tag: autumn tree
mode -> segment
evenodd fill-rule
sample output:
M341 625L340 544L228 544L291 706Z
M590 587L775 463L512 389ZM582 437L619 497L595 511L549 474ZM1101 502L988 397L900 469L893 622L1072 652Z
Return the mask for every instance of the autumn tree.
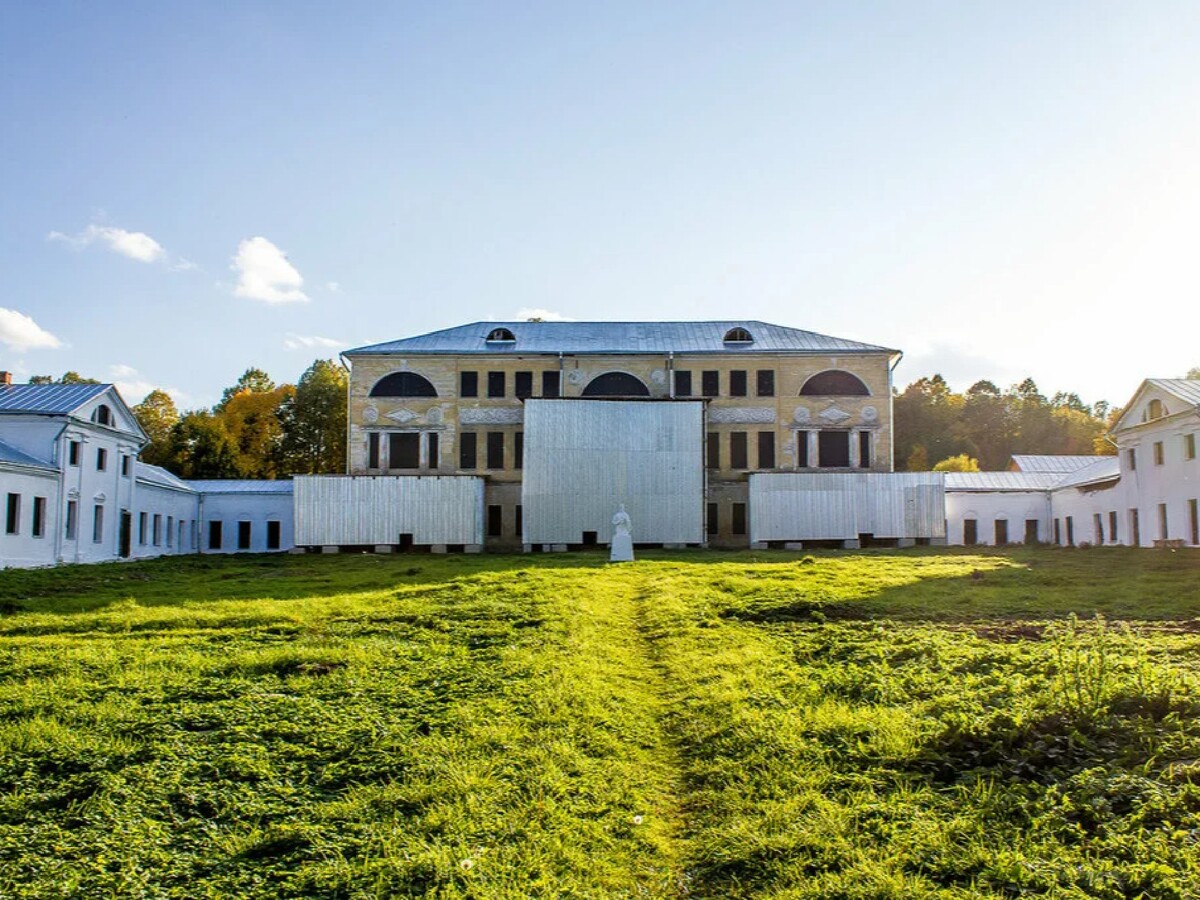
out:
M274 391L277 386L264 370L254 367L250 367L242 374L234 385L225 389L221 400L217 405L216 410L222 410L235 395L245 392L258 393L268 393Z
M181 477L191 479L239 478L236 448L219 416L207 411L193 411L184 415L171 431L171 470Z
M149 464L173 468L172 432L180 420L180 414L171 396L162 390L156 389L146 395L142 402L133 407L133 411L139 423L150 439L148 444L141 451L140 458Z
M980 472L979 460L971 457L964 453L941 460L933 466L932 471L939 472Z
M302 375L293 395L282 405L279 415L283 432L281 444L282 465L289 474L341 473L345 471L348 379L346 371L331 360L316 360Z
M251 479L273 479L287 473L279 470L282 454L283 429L280 414L282 407L294 396L296 388L290 384L265 390L243 389L227 397L217 412L233 445L239 477Z

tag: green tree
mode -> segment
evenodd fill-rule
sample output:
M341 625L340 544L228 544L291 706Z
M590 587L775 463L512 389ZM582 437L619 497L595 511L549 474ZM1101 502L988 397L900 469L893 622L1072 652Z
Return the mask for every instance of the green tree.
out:
M964 401L963 397L953 392L939 373L931 377L918 379L893 399L894 423L896 447L895 458L908 461L919 444L925 449L927 459L940 459L969 449L961 439L956 427Z
M139 423L151 440L142 450L140 456L142 460L148 463L174 469L175 459L173 454L172 435L173 430L180 420L180 414L172 398L165 391L154 389L141 402L132 408Z
M281 405L279 414L282 430L281 453L283 470L289 474L344 473L346 454L347 403L347 372L331 360L316 360L302 375L293 395Z
M274 382L264 370L254 367L249 367L240 377L234 385L225 389L221 400L216 407L218 411L223 409L234 396L242 392L267 393L275 390L276 386Z
M1191 379L1195 379L1200 380L1200 366L1191 368L1186 374L1184 378Z
M932 471L939 472L980 472L979 461L965 454L960 454L942 460L933 466Z
M236 448L219 417L208 411L195 411L185 414L172 430L171 443L172 470L181 477L198 479L239 478Z
M101 384L98 380L81 376L78 372L72 371L67 371L56 381L52 376L46 375L35 375L30 378L29 384L37 384L41 385L46 384L60 383L65 384Z

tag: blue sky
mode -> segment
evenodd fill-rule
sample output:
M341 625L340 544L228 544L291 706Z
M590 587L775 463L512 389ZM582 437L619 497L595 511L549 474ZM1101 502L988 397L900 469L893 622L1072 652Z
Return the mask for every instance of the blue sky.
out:
M168 386L185 406L208 404L250 364L291 381L318 355L478 319L508 319L532 309L578 319L755 318L904 349L899 382L940 370L959 388L985 376L1005 385L1031 374L1042 388L1124 403L1143 376L1176 376L1199 363L1200 3L1054 3L162 4L0 4L0 365L23 377L72 369L121 384L134 402L151 386Z

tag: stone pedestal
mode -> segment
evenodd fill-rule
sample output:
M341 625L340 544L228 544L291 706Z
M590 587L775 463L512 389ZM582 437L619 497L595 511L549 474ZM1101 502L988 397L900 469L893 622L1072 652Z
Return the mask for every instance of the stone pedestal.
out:
M336 545L326 545L321 547L321 553L326 554L336 554L340 552L340 547Z
M900 548L910 548L915 546L915 539L911 538L899 538L896 545Z
M786 542L784 545L785 549L791 551L798 551L803 550L803 542Z
M855 539L850 540L843 540L843 549L860 549L861 545L859 540Z
M447 554L447 544L434 544L430 546L430 552L434 554Z
M374 545L374 552L377 554L388 554L392 553L394 548L389 543L384 545Z

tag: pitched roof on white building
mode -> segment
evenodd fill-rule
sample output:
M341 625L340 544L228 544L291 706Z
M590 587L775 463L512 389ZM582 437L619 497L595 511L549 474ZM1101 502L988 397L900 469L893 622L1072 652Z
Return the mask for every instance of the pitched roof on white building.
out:
M212 479L210 480L189 480L181 483L194 490L206 494L231 494L246 493L269 494L286 494L294 492L293 482L289 479L264 480Z
M758 321L624 322L516 322L477 322L397 340L344 351L346 357L392 354L588 354L745 353L898 354L897 350ZM740 328L750 333L751 341L725 341L725 337ZM511 333L513 340L488 340L495 333Z
M111 384L53 384L38 384L0 385L0 413L24 413L58 415L69 414L87 402L113 387Z
M1030 473L1070 473L1091 465L1098 459L1106 458L1093 455L1043 455L1013 454L1012 462L1017 472Z
M0 441L0 462L24 466L55 470L53 463L33 456L3 441Z
M1076 487L1082 487L1120 479L1120 465L1118 456L1101 456L1095 458L1093 462L1065 476L1055 488Z
M1043 491L1052 489L1063 479L1063 473L1033 472L1004 472L945 472L945 490L949 492L960 491L978 492L1033 491Z

